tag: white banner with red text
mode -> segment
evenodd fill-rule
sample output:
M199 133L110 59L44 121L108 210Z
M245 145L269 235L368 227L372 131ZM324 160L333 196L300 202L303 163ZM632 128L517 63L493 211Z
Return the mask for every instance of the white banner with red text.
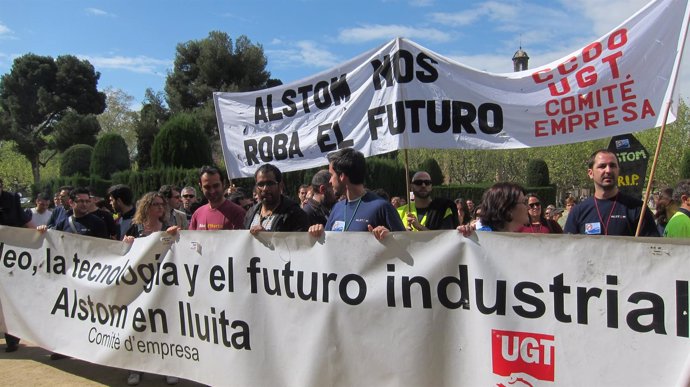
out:
M214 93L216 113L226 166L231 178L252 176L258 165L269 162L276 164L283 172L326 165L325 155L338 149L353 147L369 156L401 149L428 148L457 149L500 149L556 145L602 138L638 131L661 125L667 102L671 100L688 20L688 0L656 0L606 35L561 59L535 69L515 73L495 74L472 69L405 39L399 38L359 56L335 68L296 82L264 90L242 93ZM674 103L668 122L674 122L677 107Z
M9 332L47 349L99 364L187 378L210 385L245 386L377 386L510 385L667 385L686 385L690 355L688 300L690 242L663 239L480 233L477 243L454 232L393 233L380 242L368 233L328 233L318 240L305 233L262 233L255 237L244 231L183 231L176 239L161 233L135 240L134 245L50 231L43 235L31 230L0 227L0 298Z

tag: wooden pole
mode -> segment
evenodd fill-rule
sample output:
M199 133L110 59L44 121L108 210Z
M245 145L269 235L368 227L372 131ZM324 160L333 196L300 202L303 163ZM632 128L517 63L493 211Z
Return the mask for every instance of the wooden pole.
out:
M654 157L652 166L649 177L648 182L643 200L640 217L638 223L635 235L636 237L640 235L641 230L651 190L657 164L658 159L660 152L667 122L668 115L672 104L672 100L668 101L664 116L658 139Z

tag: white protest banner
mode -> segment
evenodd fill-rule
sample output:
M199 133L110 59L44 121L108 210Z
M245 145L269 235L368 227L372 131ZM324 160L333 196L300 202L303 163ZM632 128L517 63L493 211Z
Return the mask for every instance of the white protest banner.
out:
M182 377L212 385L237 386L386 386L526 385L648 386L653 385L682 385L690 355L689 320L690 242L669 239L480 233L478 244L453 232L393 233L380 242L367 233L328 233L319 241L305 233L260 233L256 238L245 231L183 231L175 241L161 233L136 240L133 245L50 231L43 236L31 230L0 227L0 297L9 331L42 347L100 364Z
M252 176L258 165L269 162L274 163L283 171L304 169L326 164L325 155L337 149L352 147L369 156L399 149L428 148L500 149L543 146L578 142L633 132L661 125L665 103L670 100L680 59L681 41L687 30L689 0L658 0L651 3L611 32L560 60L532 70L515 73L495 74L474 70L428 50L406 39L396 39L381 47L365 53L335 68L303 80L269 89L244 93L214 93L216 112L226 165L230 177ZM675 104L668 122L674 122Z

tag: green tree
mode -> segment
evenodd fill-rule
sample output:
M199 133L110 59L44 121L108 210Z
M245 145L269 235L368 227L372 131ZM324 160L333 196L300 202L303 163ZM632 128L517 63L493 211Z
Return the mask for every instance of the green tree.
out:
M234 43L226 33L212 30L207 38L200 40L193 40L177 45L173 71L167 75L165 90L170 110L174 113L198 111L198 118L207 133L215 138L217 131L212 96L212 92L229 91L248 91L261 89L278 82L274 80L269 81L270 74L266 69L267 61L261 45L254 44L244 35L237 38Z
M211 150L209 142L202 128L192 115L182 113L174 116L167 122L162 127L155 139L152 150L152 162L154 167L161 168L168 167L191 168L203 166L211 163Z
M419 170L428 172L431 178L433 185L442 185L444 182L444 176L438 162L433 158L428 158L421 163L418 169Z
M654 177L656 187L675 186L678 180L681 179L681 163L679 163L687 149L690 148L690 111L687 105L681 100L678 108L676 121L666 127L664 134ZM635 134L638 139L645 147L650 155L650 159L648 165L647 176L650 175L653 162L653 156L655 152L660 132L660 128L654 128Z
M70 147L62 154L60 166L60 174L64 177L77 175L78 174L84 176L89 176L90 172L90 166L94 148L91 146L84 144L77 144Z
M158 133L161 125L168 120L170 114L168 110L165 106L162 93L154 93L152 89L147 89L145 95L145 100L138 118L135 123L135 130L137 138L137 150L136 159L139 170L144 170L148 168L152 165L151 156L151 151L155 137Z
M527 164L526 175L526 185L530 187L544 187L550 185L549 171L547 163L542 159L530 159Z
M106 108L104 112L98 116L98 120L102 129L102 133L116 133L123 137L130 151L130 159L134 160L136 155L137 147L137 134L135 128L135 124L138 118L139 114L132 109L134 102L134 97L119 89L109 87L104 90L106 97Z
M100 132L101 128L98 120L95 115L81 115L69 110L58 123L56 123L55 130L50 143L52 149L62 152L74 144L84 144L92 146L97 142L96 135Z
M28 54L14 59L11 71L0 78L0 114L6 116L0 120L3 124L0 137L15 141L17 151L26 157L31 164L34 183L40 182L40 170L58 151L52 152L47 159L41 159L42 151L51 148L50 136L57 129L57 124L70 109L79 114L100 114L105 108L105 94L97 90L97 83L100 76L89 62L70 55L60 56L55 60L51 57ZM68 131L72 128L62 128Z
M682 159L680 164L680 168L679 179L677 180L686 179L690 179L690 148L686 148Z
M31 166L27 159L16 151L16 144L12 141L0 141L0 166L0 176L3 180L5 185L4 189L14 192L19 191L26 191L32 182Z
M93 151L90 170L91 175L95 175L108 180L114 172L130 169L129 153L125 141L119 134L111 133L106 133L98 139Z

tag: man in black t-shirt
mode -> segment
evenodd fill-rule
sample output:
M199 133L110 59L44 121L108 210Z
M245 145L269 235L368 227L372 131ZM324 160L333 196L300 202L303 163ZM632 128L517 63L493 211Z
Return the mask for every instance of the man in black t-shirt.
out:
M76 188L70 192L69 204L71 209L62 220L55 225L56 230L83 235L108 239L110 238L105 222L97 216L89 213L89 207L91 199L88 189L84 188ZM46 230L47 226L40 226L36 228L42 232Z

